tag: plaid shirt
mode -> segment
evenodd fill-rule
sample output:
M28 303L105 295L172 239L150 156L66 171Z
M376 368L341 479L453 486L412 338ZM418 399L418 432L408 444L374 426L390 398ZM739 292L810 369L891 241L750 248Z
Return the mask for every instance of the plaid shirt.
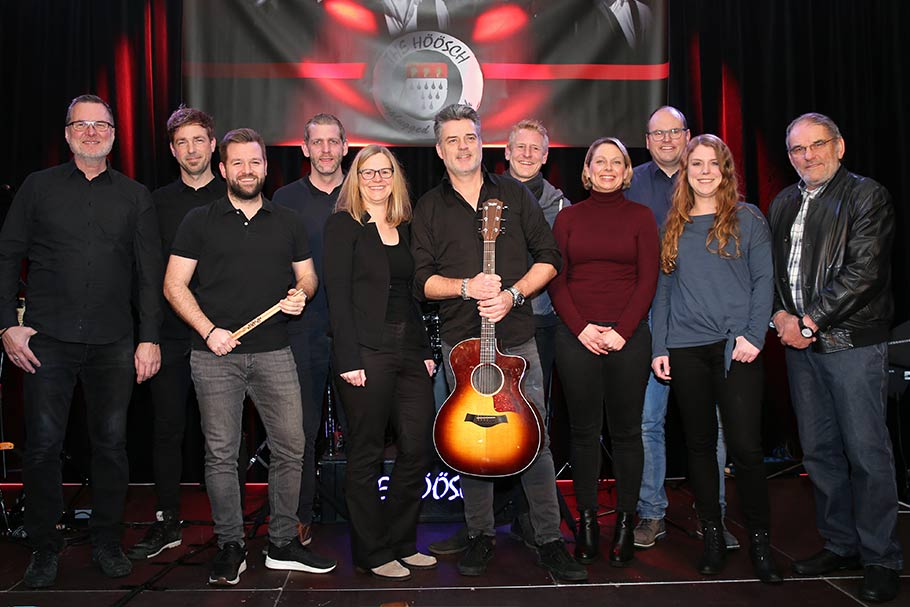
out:
M801 181L799 188L802 194L802 201L800 209L791 228L791 247L787 265L789 282L797 315L801 317L805 314L802 289L802 282L800 274L800 266L805 219L811 202L821 194L826 187L827 183L811 191L807 190L805 186Z

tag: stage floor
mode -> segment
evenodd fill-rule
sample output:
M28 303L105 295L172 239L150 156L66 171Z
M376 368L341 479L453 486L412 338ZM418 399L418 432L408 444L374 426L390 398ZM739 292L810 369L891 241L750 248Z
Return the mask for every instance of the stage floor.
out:
M455 567L458 556L442 557L436 570L414 572L412 579L396 585L356 572L351 564L348 531L346 523L316 525L313 548L340 561L336 571L323 575L266 570L260 551L266 541L264 527L249 543L248 569L235 589L214 589L207 586L208 564L214 553L207 498L198 487L183 487L183 518L200 521L184 528L184 544L148 562L135 564L133 574L117 581L106 578L90 561L90 545L69 545L63 553L57 585L51 590L29 591L20 580L30 553L25 546L6 541L0 544L0 604L16 606L69 607L127 605L134 607L222 606L269 607L425 606L566 607L613 604L641 607L673 605L791 607L832 607L864 604L856 598L860 572L821 578L787 578L783 586L769 587L752 578L744 529L735 494L735 480L728 480L728 527L745 545L730 554L724 574L714 577L701 576L693 569L702 545L694 534L695 521L691 495L685 486L669 486L668 536L653 548L636 552L636 559L628 569L611 568L601 559L589 567L590 580L582 584L559 584L537 565L534 553L508 535L508 525L498 529L495 557L483 578L460 577ZM772 479L772 540L778 562L789 577L791 560L809 556L823 545L815 530L811 486L806 477ZM154 504L153 489L148 486L131 486L127 511L128 521L150 521ZM418 543L421 548L458 530L458 523L426 523L419 526ZM898 524L905 553L910 542L910 515L904 507ZM910 605L910 575L901 575L902 593L891 605ZM264 489L252 487L246 509L252 511L264 500ZM612 537L613 515L602 516L602 546ZM144 527L131 525L125 532L125 547L141 538ZM613 503L609 484L605 484L600 500L604 511ZM7 505L16 497L17 489L4 486ZM559 483L572 506L571 483ZM564 526L564 537L572 537Z

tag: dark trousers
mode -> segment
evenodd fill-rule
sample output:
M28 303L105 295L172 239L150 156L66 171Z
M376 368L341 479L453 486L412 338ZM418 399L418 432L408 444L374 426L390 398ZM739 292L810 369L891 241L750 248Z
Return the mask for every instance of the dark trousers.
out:
M361 348L361 358L366 376L366 386L356 387L339 380L338 385L348 424L347 439L346 501L350 515L353 562L357 567L370 568L416 553L416 527L432 450L432 425L435 413L431 381L423 361L406 323L387 323L383 347L378 350ZM379 493L378 481L382 473L386 431L390 423L395 437L397 456L383 501Z
M55 527L63 511L61 456L76 379L81 380L87 413L87 426L92 451L90 476L93 495L90 529L94 544L118 540L129 478L128 460L125 447L127 412L135 378L132 335L113 343L101 345L62 342L39 332L31 337L29 345L41 364L34 374L24 373L26 448L23 471L24 489L27 496L25 527L33 548L61 549L63 545L62 535Z
M600 469L600 438L605 416L612 445L617 497L616 507L619 512L635 513L643 471L643 453L641 426L644 396L649 374L650 348L650 331L646 322L640 324L622 349L605 355L596 355L587 350L562 322L556 334L556 362L566 399L570 428L570 458L573 474L573 481L579 510L597 510L597 485Z
M157 499L157 510L179 510L179 487L183 465L182 450L186 424L188 401L192 386L189 357L190 345L188 340L161 340L161 368L149 381L154 413L153 456L153 470Z
M289 334L291 348L295 359L303 409L303 428L306 440L302 468L299 500L297 513L299 522L306 524L311 522L313 517L313 508L316 491L316 471L315 448L322 419L323 405L330 368L331 339L327 334L327 327L320 325L309 328L302 332Z
M698 516L704 520L720 520L719 483L716 450L718 432L716 406L720 411L728 453L736 468L736 485L747 527L751 530L769 529L769 501L761 438L761 414L764 379L762 354L752 363L731 362L730 370L725 373L725 341L708 345L669 349L671 384L681 413L686 439L690 480L693 488Z

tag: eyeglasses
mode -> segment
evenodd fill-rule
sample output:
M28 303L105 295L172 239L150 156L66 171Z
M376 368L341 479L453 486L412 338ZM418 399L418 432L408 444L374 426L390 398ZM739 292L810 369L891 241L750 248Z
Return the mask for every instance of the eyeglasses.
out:
M372 181L377 174L384 180L390 179L393 176L394 170L393 168L384 168L380 169L364 169L357 171L361 178L367 181Z
M654 130L646 133L653 140L662 140L668 135L672 140L678 140L684 132L689 130L686 128L672 128L674 129L662 130Z
M788 154L791 156L804 156L809 149L813 152L817 152L836 138L833 137L828 139L815 141L807 146L797 145L788 149Z
M114 128L114 125L106 121L98 120L91 121L83 120L73 121L65 125L67 127L72 127L75 132L84 132L90 125L99 133L105 133L109 130Z

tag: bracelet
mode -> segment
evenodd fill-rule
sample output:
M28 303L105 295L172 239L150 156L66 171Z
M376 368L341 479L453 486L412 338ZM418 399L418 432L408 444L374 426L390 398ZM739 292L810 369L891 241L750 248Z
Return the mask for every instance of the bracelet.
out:
M207 343L207 341L211 335L217 327L218 326L213 325L213 326L206 335L204 339L204 342Z
M467 293L467 286L469 281L468 277L462 280L461 287L461 298L466 301L470 299Z

